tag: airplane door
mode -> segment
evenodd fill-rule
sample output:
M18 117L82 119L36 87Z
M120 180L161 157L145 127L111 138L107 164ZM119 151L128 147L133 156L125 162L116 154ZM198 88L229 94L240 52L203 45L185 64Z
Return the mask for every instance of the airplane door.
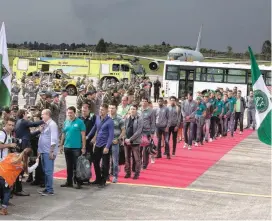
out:
M169 81L168 84L168 97L173 96L178 97L179 83L179 81Z

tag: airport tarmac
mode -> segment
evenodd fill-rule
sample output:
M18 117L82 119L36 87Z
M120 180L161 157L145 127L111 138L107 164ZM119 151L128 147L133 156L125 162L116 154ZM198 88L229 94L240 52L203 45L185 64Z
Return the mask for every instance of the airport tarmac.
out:
M37 188L24 183L24 189L32 194L30 197L15 197L10 201L16 205L9 208L11 215L1 218L7 219L38 220L42 219L51 220L98 219L102 220L106 219L123 220L129 219L162 220L172 219L187 220L205 219L212 220L271 220L271 147L265 145L258 140L256 132L254 132L221 158L220 160L186 188L178 188L125 184L109 184L103 189L91 186L85 186L80 190L59 187L63 180L54 180L55 196L42 197L37 192ZM56 160L55 171L65 168L64 155L59 155ZM67 97L68 105L73 104L75 97ZM182 148L180 144L177 148Z

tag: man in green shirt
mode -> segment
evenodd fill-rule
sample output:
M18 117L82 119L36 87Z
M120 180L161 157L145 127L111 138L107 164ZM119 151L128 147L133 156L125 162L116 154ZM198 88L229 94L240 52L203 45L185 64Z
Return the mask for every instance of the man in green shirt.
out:
M72 106L67 109L67 119L64 123L64 125L62 129L62 135L61 139L60 152L63 153L63 149L64 150L67 167L67 180L65 184L61 185L61 187L73 187L73 180L77 185L77 189L81 189L81 183L77 181L75 177L75 173L77 162L78 157L82 154L81 153L85 154L86 150L86 128L84 122L80 119L76 117L76 108Z
M205 117L206 111L206 106L202 101L201 103L202 98L201 97L197 97L196 99L197 103L197 109L195 117L197 126L196 137L196 142L198 142L194 145L198 146L200 141L201 146L202 144L203 146L203 139L204 137L203 128L205 120L204 115Z
M224 94L223 101L223 114L222 118L223 124L223 136L227 136L228 127L228 123L230 115L229 104L228 99L228 95L226 94Z
M231 135L233 138L234 131L235 115L236 103L236 99L237 98L233 97L233 93L230 89L228 92L229 112L230 110L230 121L229 119L230 129Z
M219 135L222 136L223 126L222 118L223 114L223 108L224 104L221 99L222 96L221 93L218 93L217 96L217 100L215 102L215 108L212 115L211 120L211 137L212 139L216 139L216 134L217 134L221 134ZM216 124L218 129L217 133L216 132Z

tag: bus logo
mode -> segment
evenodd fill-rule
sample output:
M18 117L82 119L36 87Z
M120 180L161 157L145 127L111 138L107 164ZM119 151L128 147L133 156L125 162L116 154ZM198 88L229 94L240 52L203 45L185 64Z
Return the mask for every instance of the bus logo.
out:
M257 111L260 113L261 113L265 112L268 108L269 101L267 96L263 91L259 90L255 90L254 93L254 99Z

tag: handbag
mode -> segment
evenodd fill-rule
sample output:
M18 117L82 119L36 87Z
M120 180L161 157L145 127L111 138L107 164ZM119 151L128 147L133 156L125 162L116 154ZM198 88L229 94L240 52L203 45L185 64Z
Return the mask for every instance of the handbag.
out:
M143 147L147 147L150 143L150 141L147 135L143 135L142 137L140 146Z
M124 145L121 145L120 143L119 150L119 165L124 165L125 163L125 156Z

